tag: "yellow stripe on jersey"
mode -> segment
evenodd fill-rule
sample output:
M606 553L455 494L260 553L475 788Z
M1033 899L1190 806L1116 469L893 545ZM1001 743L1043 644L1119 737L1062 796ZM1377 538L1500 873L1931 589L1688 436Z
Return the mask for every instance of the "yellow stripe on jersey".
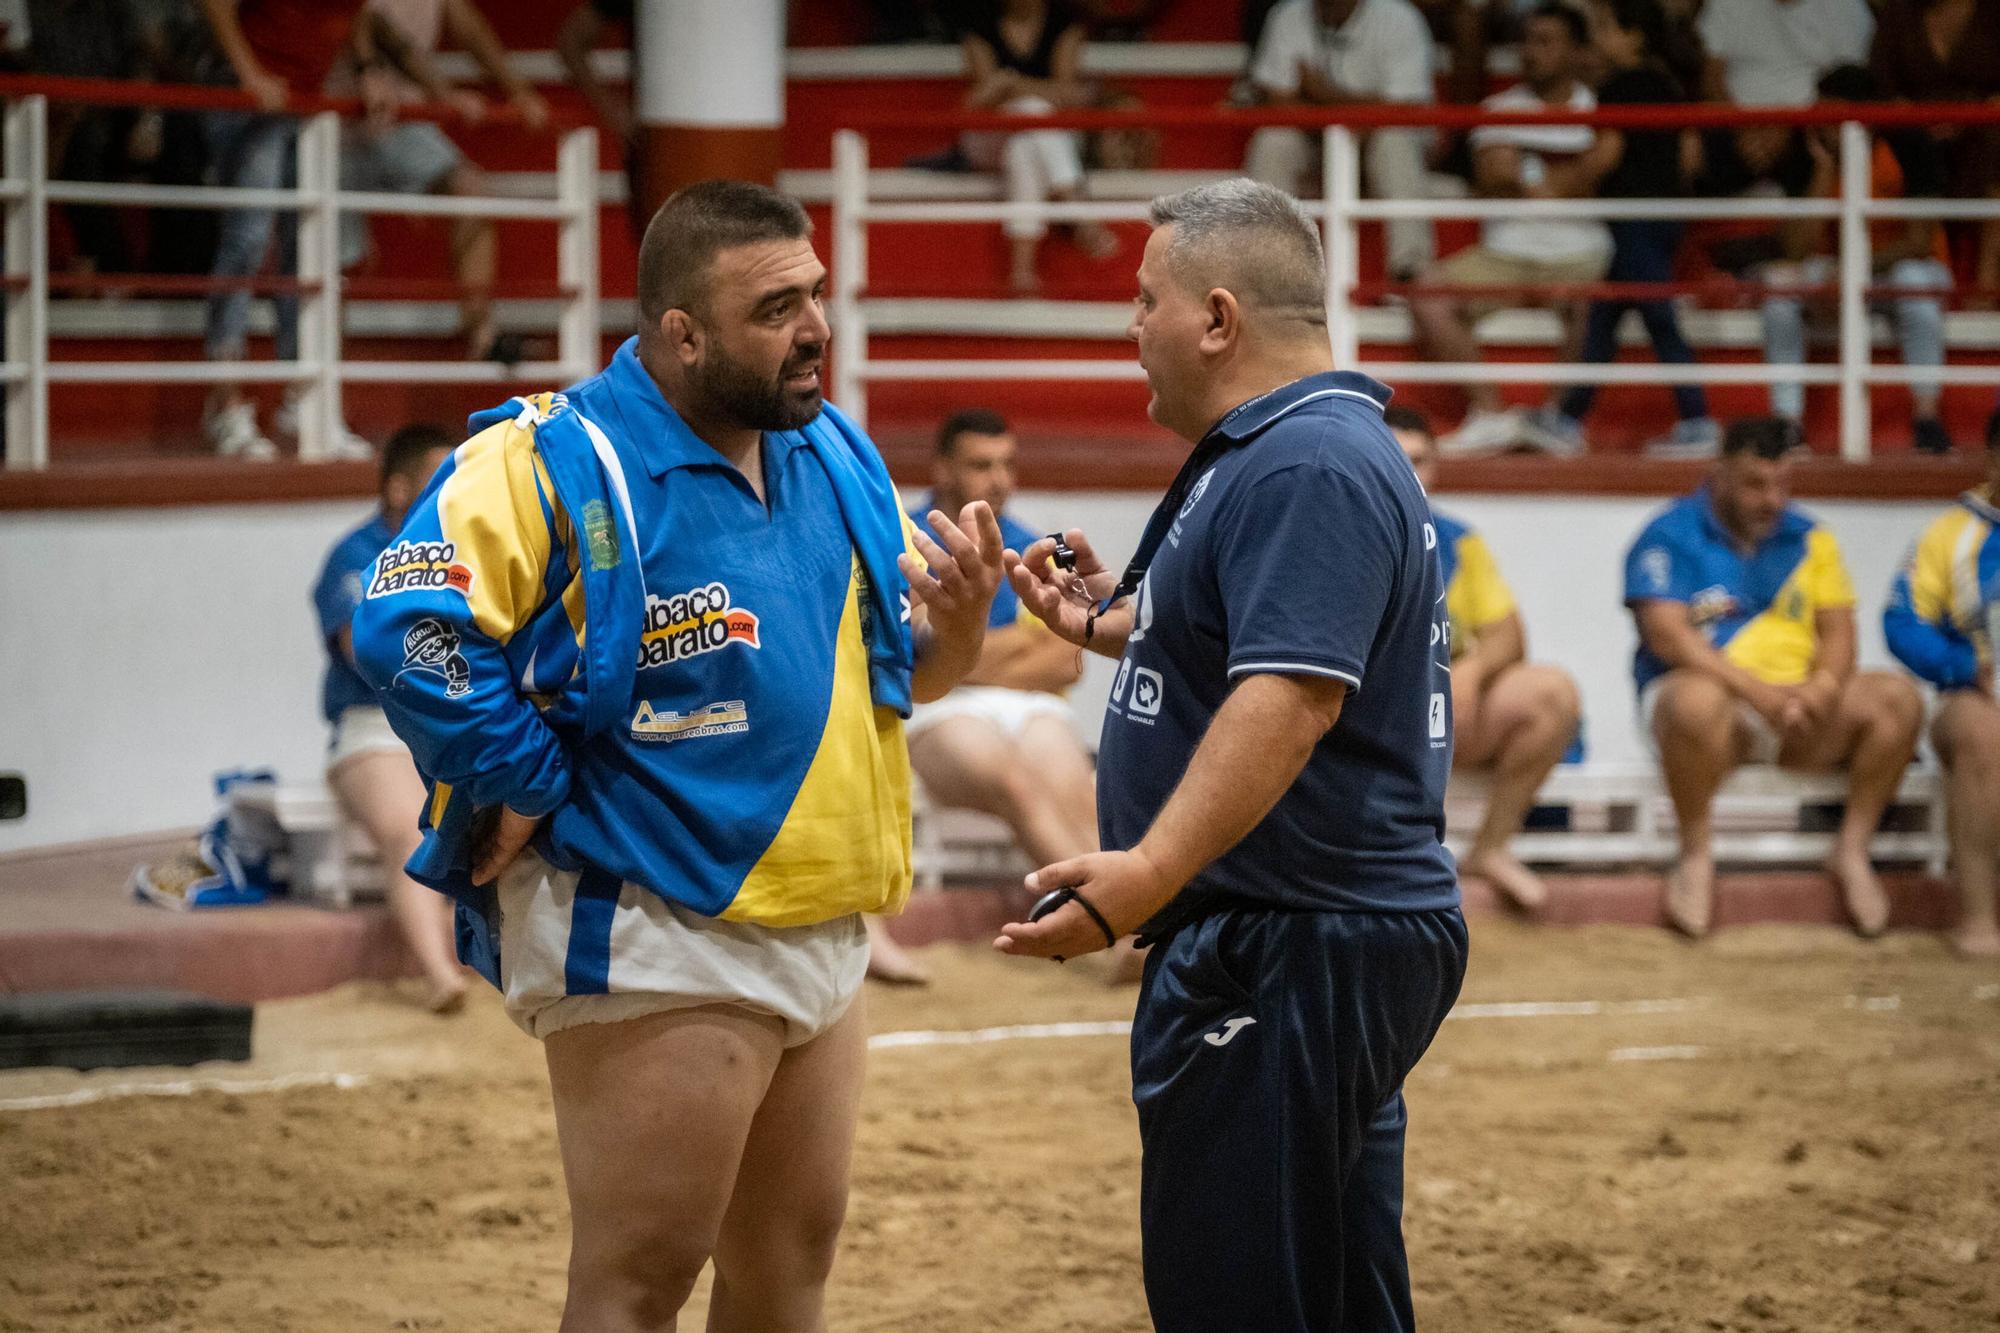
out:
M540 606L552 539L541 506L536 480L551 497L554 492L535 452L533 431L508 421L493 425L460 445L454 455L452 472L441 485L437 506L440 533L473 573L466 596L479 632L505 645Z
M1983 662L1991 659L1984 622L1978 566L1981 553L1993 529L1989 522L1959 504L1954 506L1928 526L1915 548L1908 569L1911 606L1920 619L1937 625L1949 624L1975 643Z
M1724 647L1725 656L1761 680L1774 685L1802 684L1810 676L1818 648L1816 619L1818 612L1852 608L1856 599L1835 538L1822 526L1808 532L1806 552L1768 607L1740 628Z
M857 560L838 628L832 691L820 745L778 833L741 886L722 918L776 927L813 924L853 912L900 913L911 888L911 774L901 719L895 710L873 704L859 610L859 565Z
M1480 632L1515 613L1517 605L1513 595L1500 573L1489 547L1477 533L1467 532L1458 539L1455 550L1456 563L1446 595L1447 611L1452 631L1451 654L1455 661L1473 648Z

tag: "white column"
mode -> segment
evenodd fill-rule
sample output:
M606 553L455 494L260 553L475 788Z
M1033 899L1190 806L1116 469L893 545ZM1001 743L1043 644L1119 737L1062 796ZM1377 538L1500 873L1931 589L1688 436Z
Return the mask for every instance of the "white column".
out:
M1872 137L1866 125L1848 121L1840 126L1839 311L1839 442L1842 459L1851 462L1867 461L1871 452L1870 400L1865 378L1872 358L1870 325L1865 291L1873 269L1865 208L1871 196Z
M641 143L642 187L648 212L679 186L716 176L773 183L778 169L784 101L785 0L640 0L635 16L635 106Z
M44 468L48 464L47 183L47 99L38 95L16 99L6 108L4 130L4 178L10 190L20 192L5 202L5 275L21 284L4 292L6 361L22 370L19 377L6 382L6 467L14 469Z

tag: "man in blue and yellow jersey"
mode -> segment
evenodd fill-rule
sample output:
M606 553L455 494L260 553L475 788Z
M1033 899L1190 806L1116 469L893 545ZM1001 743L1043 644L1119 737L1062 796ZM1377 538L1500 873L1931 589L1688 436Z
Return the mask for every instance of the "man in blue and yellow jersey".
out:
M2000 956L2000 909L1996 908L1996 871L2000 871L2000 706L1994 698L1994 648L1988 618L2000 599L2000 411L1987 425L1988 475L1985 485L1968 492L1928 527L1894 580L1883 623L1889 649L1904 665L1938 691L1930 737L1945 771L1952 861L1962 900L1961 919L1951 938L1962 951L1975 956Z
M1481 826L1459 864L1460 873L1483 877L1517 907L1533 912L1547 901L1547 889L1541 879L1511 853L1510 844L1532 808L1536 793L1575 738L1581 711L1580 695L1571 675L1558 666L1526 662L1526 634L1518 606L1482 536L1432 506L1449 617L1455 766L1490 773L1489 797ZM1435 486L1438 461L1436 442L1427 418L1417 409L1391 405L1383 418L1411 463L1428 496Z
M934 540L911 525L873 443L822 397L824 272L798 204L760 186L716 181L685 188L654 215L638 255L639 333L591 380L484 413L375 566L354 623L355 656L432 786L412 875L457 898L460 954L502 988L511 1017L544 1041L574 1232L564 1330L669 1328L707 1261L717 1266L709 1329L817 1330L843 1208L866 1042L859 992L869 952L860 914L899 911L910 887L910 775L901 722L913 701L941 697L977 660L1004 550L990 508L927 516Z
M1681 853L1666 882L1663 905L1670 922L1692 937L1707 933L1714 915L1713 798L1730 771L1747 761L1807 770L1846 769L1851 784L1842 823L1826 865L1860 934L1876 935L1886 926L1889 903L1869 860L1868 844L1914 753L1922 709L1916 689L1894 672L1856 672L1855 595L1832 532L1789 503L1789 454L1796 442L1795 428L1780 418L1751 418L1731 423L1709 482L1652 518L1627 553L1624 597L1636 620L1640 640L1634 663L1641 717L1657 747L1680 827Z
M397 431L384 445L380 462L379 507L367 520L343 536L330 551L311 595L328 661L322 688L322 710L332 730L324 776L347 818L364 829L384 864L387 900L400 934L425 976L427 1007L438 1013L451 1013L461 1006L468 984L454 952L451 903L401 872L402 865L418 844L418 819L428 797L407 746L393 730L371 687L355 670L351 621L368 588L364 574L393 540L410 508L455 447L459 437L439 426L416 422Z

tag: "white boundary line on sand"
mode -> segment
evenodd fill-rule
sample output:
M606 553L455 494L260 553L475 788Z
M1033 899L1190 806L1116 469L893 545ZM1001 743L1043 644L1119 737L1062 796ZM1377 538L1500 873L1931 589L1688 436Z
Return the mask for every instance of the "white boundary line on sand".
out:
M286 1075L257 1080L197 1079L155 1083L126 1083L84 1088L65 1093L0 1101L0 1112L64 1108L129 1097L176 1097L208 1092L231 1094L255 1094L323 1086L346 1090L366 1085L370 1080L364 1075L342 1072L313 1072Z

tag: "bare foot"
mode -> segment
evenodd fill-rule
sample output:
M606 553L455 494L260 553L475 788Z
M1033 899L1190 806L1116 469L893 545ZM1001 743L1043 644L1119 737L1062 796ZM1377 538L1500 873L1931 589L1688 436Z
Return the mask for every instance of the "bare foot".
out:
M433 980L428 984L423 1006L432 1013L441 1016L456 1014L464 1007L469 985L464 975L455 975L447 981Z
M1887 927L1890 910L1889 899L1879 880L1865 851L1849 852L1837 846L1824 866L1840 888L1846 908L1858 934L1865 938L1876 938Z
M1122 250L1122 244L1116 234L1102 224L1094 222L1084 222L1076 225L1073 231L1073 239L1080 250L1091 259L1102 260L1116 256Z
M889 933L886 922L880 917L868 916L864 918L870 943L870 956L866 976L887 984L905 986L926 986L931 981L930 974Z
M1503 849L1494 851L1474 851L1461 866L1463 873L1486 879L1514 908L1534 914L1547 904L1548 890L1544 881L1510 853Z
M2000 925L1991 921L1963 923L1952 931L1949 936L1952 945L1961 953L1974 958L2000 958Z
M1712 858L1705 854L1690 854L1682 857L1666 878L1663 906L1670 924L1690 938L1702 938L1712 929L1714 914L1714 870Z

